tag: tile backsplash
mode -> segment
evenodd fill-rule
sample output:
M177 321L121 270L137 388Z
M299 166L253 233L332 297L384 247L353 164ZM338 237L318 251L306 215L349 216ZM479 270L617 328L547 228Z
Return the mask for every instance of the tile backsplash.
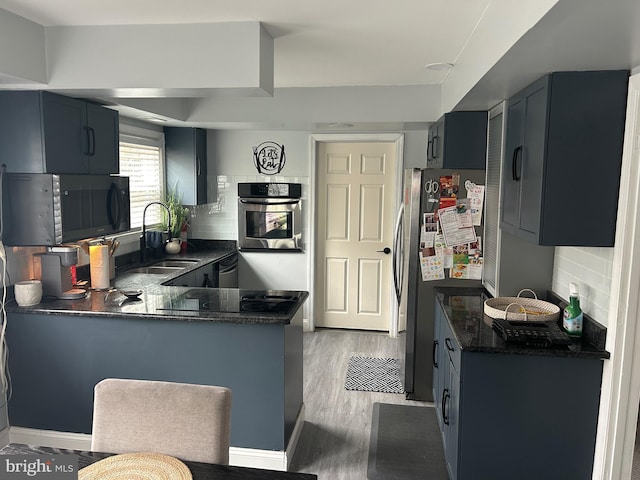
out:
M586 313L603 325L607 326L611 283L611 278L614 249L601 247L555 247L554 272L552 286L552 290L567 301L569 297L569 283L573 282L579 287L581 308Z
M237 228L237 183L248 182L297 183L303 184L303 202L306 197L307 188L309 184L309 177L266 176L256 175L251 176L241 175L236 176L218 175L217 180L217 202L190 207L191 218L189 228L189 238L220 240L237 240L238 235Z

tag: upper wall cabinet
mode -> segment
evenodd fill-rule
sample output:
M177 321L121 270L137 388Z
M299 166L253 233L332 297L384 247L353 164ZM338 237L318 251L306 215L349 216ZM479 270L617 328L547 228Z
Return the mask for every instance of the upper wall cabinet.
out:
M182 204L187 205L197 205L207 203L207 153L206 130L195 128L165 127L165 148L167 179L167 186L170 190L177 186L178 193L182 195Z
M89 102L42 91L1 91L0 96L0 157L8 172L51 173L60 174L64 173L117 174L119 170L119 121L118 112Z
M506 131L502 173L502 209L501 228L533 243L550 246L613 246L614 242L627 96L628 71L590 71L586 72L559 72L546 75L510 99L507 104Z
M488 115L486 111L468 111L466 112L451 112L446 114L429 128L427 150L427 168L485 169L486 160L487 130Z

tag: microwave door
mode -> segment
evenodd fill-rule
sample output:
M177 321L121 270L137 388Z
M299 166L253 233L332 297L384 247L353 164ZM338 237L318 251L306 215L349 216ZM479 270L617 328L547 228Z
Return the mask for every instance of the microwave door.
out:
M91 236L91 196L86 187L86 179L81 176L68 175L70 176L60 176L60 215L62 226L62 242L74 241L82 238Z
M107 235L126 230L129 228L128 183L126 178L122 177L113 177L104 176L100 177L94 177L91 192L91 204L93 224L94 229L101 235Z

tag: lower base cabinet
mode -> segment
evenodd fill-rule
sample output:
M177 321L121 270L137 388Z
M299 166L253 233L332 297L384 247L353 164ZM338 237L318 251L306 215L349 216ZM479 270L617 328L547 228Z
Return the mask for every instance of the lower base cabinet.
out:
M207 287L218 288L218 263L216 262L201 267L186 274L180 276L164 284L168 286L201 287Z
M441 306L436 302L434 356L434 398L442 432L446 459L451 480L477 480L481 479L502 480L582 480L591 478L592 472L603 363L601 359L503 354L460 350Z

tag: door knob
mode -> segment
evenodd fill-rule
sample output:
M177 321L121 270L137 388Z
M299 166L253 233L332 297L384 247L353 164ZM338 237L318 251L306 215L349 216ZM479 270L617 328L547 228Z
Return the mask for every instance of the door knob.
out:
M391 249L389 247L385 247L383 250L379 250L376 252L380 253L389 254L391 253Z

